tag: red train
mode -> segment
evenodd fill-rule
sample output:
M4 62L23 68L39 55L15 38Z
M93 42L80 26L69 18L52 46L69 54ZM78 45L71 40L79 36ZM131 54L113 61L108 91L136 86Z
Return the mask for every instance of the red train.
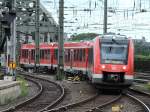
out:
M121 88L130 86L132 84L134 76L134 49L132 39L129 39L125 37L123 37L119 35L110 35L108 36L96 37L93 41L87 42L68 42L64 44L64 70L67 72L71 72L83 74L83 76L85 76L94 84L98 85L103 88L116 88L121 87ZM38 66L43 67L49 69L53 69L53 70L57 68L58 47L57 43L41 43L40 46L40 65ZM32 69L33 69L34 65L35 55L35 45L33 44L23 44L21 48L21 54L20 61L21 67Z

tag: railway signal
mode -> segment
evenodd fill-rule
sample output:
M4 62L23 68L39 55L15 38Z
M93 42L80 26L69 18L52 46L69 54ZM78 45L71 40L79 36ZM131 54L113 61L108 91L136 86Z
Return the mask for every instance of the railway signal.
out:
M16 69L16 63L13 63L13 62L9 64L9 67L12 69Z

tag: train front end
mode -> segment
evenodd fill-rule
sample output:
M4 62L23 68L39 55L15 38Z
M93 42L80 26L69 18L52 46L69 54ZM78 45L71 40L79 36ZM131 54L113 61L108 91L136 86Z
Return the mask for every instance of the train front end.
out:
M134 52L133 43L131 39L126 39L128 38L110 36L110 37L101 38L97 38L95 42L94 51L94 68L92 76L92 81L94 84L98 84L102 86L100 87L107 88L125 88L131 86L133 81L134 75Z

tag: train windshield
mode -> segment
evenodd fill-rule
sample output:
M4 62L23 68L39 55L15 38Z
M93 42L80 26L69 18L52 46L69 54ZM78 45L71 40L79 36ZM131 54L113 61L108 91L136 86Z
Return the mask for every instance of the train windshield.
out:
M127 43L126 45L122 45L113 43L113 44L111 43L107 44L109 43L105 44L107 43L102 43L101 46L101 63L106 64L110 63L113 64L127 64L128 47Z

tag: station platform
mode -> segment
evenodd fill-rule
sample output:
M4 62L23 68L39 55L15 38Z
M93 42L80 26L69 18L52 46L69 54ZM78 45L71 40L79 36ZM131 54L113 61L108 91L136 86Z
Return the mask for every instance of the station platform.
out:
M14 99L16 99L21 93L20 85L18 81L8 81L0 80L0 105L2 105L6 104Z

